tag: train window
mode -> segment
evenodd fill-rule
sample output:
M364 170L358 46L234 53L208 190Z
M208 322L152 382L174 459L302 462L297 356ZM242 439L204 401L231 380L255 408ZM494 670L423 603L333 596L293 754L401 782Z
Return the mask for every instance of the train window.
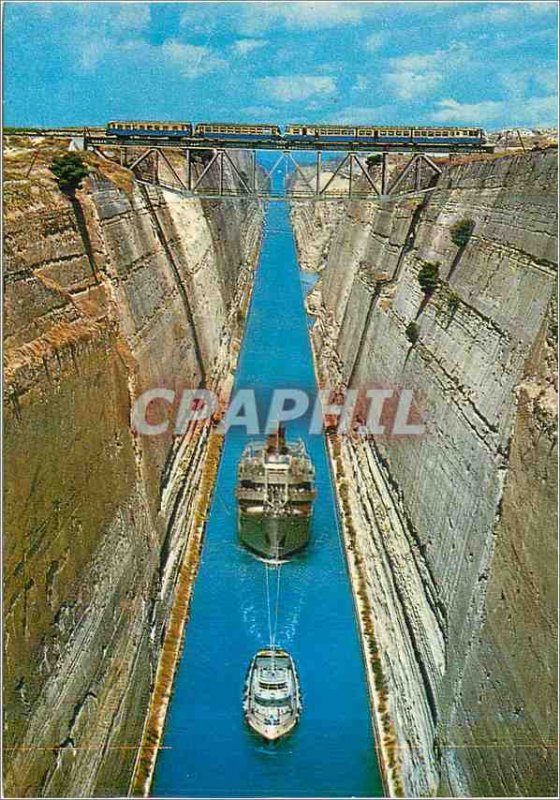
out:
M379 134L382 136L386 136L387 135L387 131L382 130L380 132L379 130Z

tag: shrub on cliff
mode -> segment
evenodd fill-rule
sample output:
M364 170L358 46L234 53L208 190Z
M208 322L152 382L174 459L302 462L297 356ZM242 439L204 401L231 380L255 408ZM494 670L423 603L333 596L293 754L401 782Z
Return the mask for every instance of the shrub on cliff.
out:
M367 157L366 162L368 168L381 164L382 160L382 155L380 154L372 154Z
M74 152L55 157L50 166L50 170L54 174L60 189L64 192L72 194L81 186L81 182L89 173L89 169L80 153Z
M418 341L419 335L419 331L418 327L416 323L412 321L408 325L406 329L406 335L408 340L414 345Z
M475 223L473 220L465 218L457 221L451 226L450 231L452 241L457 247L461 248L465 247L468 242L475 227Z
M440 262L426 262L419 271L418 280L423 292L430 295L437 287L439 283L439 270Z
M455 291L450 289L448 295L447 303L448 307L448 310L451 315L455 314L459 306L460 302L460 297Z

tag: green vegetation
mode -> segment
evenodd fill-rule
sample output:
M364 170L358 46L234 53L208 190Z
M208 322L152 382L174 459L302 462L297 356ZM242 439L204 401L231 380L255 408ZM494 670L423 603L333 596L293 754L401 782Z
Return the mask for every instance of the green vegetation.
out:
M469 240L475 227L475 223L473 220L465 218L457 221L450 228L452 242L458 247L461 248L465 247Z
M412 320L408 325L406 329L406 333L407 339L412 343L410 344L415 345L418 340L419 336L419 329L417 324Z
M381 154L372 154L367 157L366 162L368 168L381 164L383 159Z
M449 313L452 315L456 312L460 302L460 298L458 294L453 290L449 289L447 304Z
M73 152L58 156L54 158L50 166L50 170L55 176L60 189L64 192L70 194L74 194L77 189L80 188L82 180L89 174L89 167L85 164L83 155L77 152Z
M418 279L423 292L430 295L437 287L439 283L439 272L440 262L425 262L418 274Z

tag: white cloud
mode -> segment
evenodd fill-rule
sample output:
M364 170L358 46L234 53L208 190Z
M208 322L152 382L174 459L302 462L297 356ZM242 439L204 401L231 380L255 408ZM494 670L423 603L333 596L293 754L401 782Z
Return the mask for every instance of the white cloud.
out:
M96 37L89 37L81 44L75 43L75 52L77 53L79 66L86 72L93 71L104 58L108 51L108 47L107 40Z
M370 52L375 52L379 50L383 45L384 39L383 35L378 33L371 33L364 41L364 49Z
M369 83L367 77L364 75L357 75L355 82L351 88L356 91L361 92L368 90Z
M353 124L362 123L363 125L387 122L394 122L397 117L397 111L392 105L382 105L373 107L365 106L350 106L338 110L326 120L328 122L346 124Z
M439 100L437 106L437 110L430 117L436 122L454 122L462 124L469 124L484 123L499 118L504 111L505 101L494 101L490 100L477 103L461 103L451 98Z
M264 39L244 38L246 39L240 39L234 42L232 46L232 49L235 54L240 56L244 56L267 45L269 43Z
M537 127L558 127L558 98L556 94L552 94L544 97L535 97L527 99L523 102L518 110L523 116L523 122L518 124L531 124Z
M163 58L180 70L182 76L188 78L196 78L227 66L227 62L210 47L182 43L175 39L168 39L161 46L161 53Z
M112 18L111 16L112 25L115 29L125 31L141 31L148 27L151 18L150 7L148 4L131 3L121 3L117 12L112 10Z
M297 0L293 2L261 2L244 5L240 25L240 30L249 35L268 30L272 27L282 26L287 29L298 30L311 30L324 29L349 24L356 24L362 19L364 12L364 7L361 3L331 1L325 2L310 0Z
M551 65L551 68L549 72L545 72L541 74L535 74L534 77L535 81L544 89L552 93L556 91L558 86L558 77L557 70L555 65Z
M86 72L93 71L103 62L109 59L121 50L131 37L136 37L150 25L150 6L132 3L120 3L117 8L112 4L99 4L93 12L87 3L77 4L73 10L74 17L73 24L68 24L69 39L76 54L78 66Z
M445 50L436 50L430 53L418 54L410 54L389 60L390 71L386 72L385 83L388 89L393 92L398 99L405 101L411 101L425 97L432 93L454 72L468 63L470 52L465 44L455 43Z
M256 105L254 106L246 106L241 111L242 117L262 122L268 119L274 119L277 112L277 109L273 107L265 105Z
M385 81L387 88L393 92L398 99L405 101L409 101L422 98L430 94L439 87L443 80L444 74L440 72L432 71L424 71L418 72L406 71L400 71L387 75Z
M557 99L556 94L542 97L530 97L513 104L508 100L497 101L489 100L476 103L461 103L451 98L439 100L437 104L438 108L432 115L432 119L437 122L453 122L461 124L482 124L497 121L502 125L508 125L512 127L542 127L555 126L557 122Z
M551 12L555 13L557 8L557 2L511 2L507 4L489 3L479 3L476 10L470 10L456 17L453 22L454 27L461 29L472 27L507 26L511 23L519 23Z
M556 13L558 6L556 0L540 0L540 1L528 3L528 9L531 13L540 14L547 13L551 12Z
M284 102L303 100L317 95L326 96L336 92L336 84L334 79L330 76L302 75L290 75L286 76L266 77L258 80L259 87L272 98Z
M468 11L455 18L453 22L453 26L460 29L467 28L474 26L479 27L485 27L489 25L502 25L515 20L518 16L520 9L513 8L513 5L522 5L517 3L505 6L492 3L487 5L479 4L476 10Z

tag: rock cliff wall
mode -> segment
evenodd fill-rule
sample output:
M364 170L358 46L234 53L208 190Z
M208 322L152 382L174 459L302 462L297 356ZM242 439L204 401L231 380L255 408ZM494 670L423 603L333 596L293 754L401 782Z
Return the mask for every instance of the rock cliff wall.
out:
M427 433L415 438L341 436L340 457L347 483L344 490L351 511L355 556L363 575L386 696L398 755L391 785L414 795L553 795L556 791L556 454L555 291L556 269L556 153L548 152L467 163L445 169L433 194L386 204L352 203L294 204L292 217L302 265L321 274L307 304L316 317L312 335L318 372L324 384L355 387L385 386L412 388L424 407ZM423 292L417 276L424 265L439 263L440 284L432 294ZM475 221L474 231L465 247L452 242L451 225L462 218ZM411 334L409 323L416 324L417 342Z
M192 525L189 512L200 481L208 437L204 428L177 439L170 432L154 438L135 436L130 427L131 402L144 389L162 386L173 389L204 385L227 390L236 358L260 243L262 211L254 202L207 203L135 184L129 174L88 155L94 170L84 190L71 200L58 191L46 167L52 155L47 147L26 177L30 153L22 148L8 148L5 194L5 367L4 704L4 787L8 796L70 796L126 794L130 782L177 575Z

